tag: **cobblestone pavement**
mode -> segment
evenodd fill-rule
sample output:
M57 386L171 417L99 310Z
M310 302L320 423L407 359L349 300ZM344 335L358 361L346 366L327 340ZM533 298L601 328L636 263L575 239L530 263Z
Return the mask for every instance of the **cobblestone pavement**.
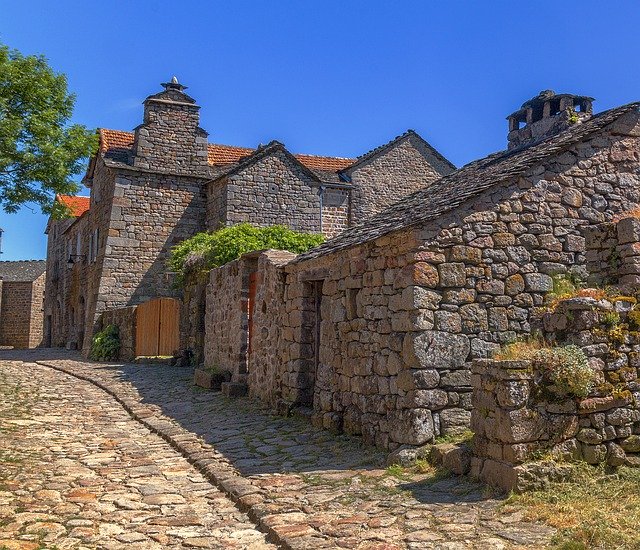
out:
M358 438L334 435L313 428L304 419L275 417L260 409L259 403L245 398L232 400L192 385L192 370L153 365L109 365L84 362L79 357L55 350L40 350L36 352L0 352L0 365L4 358L35 360L91 380L118 397L132 414L173 442L202 471L215 481L259 527L281 545L288 548L354 548L359 550L540 548L546 546L554 532L547 526L525 522L520 513L505 510L487 488L460 477L445 477L427 468L423 474L384 468L385 454L362 445ZM25 363L24 369L37 368Z
M2 361L0 365L0 548L14 549L59 548L149 549L156 548L275 548L244 514L164 440L137 422L109 395L89 383L51 369L30 363Z

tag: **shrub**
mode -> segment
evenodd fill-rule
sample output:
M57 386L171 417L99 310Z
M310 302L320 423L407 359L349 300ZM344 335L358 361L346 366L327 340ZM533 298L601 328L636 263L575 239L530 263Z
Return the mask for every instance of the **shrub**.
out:
M115 325L107 325L103 330L99 332L93 337L90 354L91 359L99 361L103 361L114 360L118 358L121 345L119 335L119 328Z
M170 269L178 274L177 279L178 284L183 284L187 274L201 271L205 271L218 267L238 258L246 253L259 250L270 249L286 250L298 254L306 251L324 242L324 237L318 234L304 233L294 231L285 226L278 225L269 227L259 228L247 223L243 223L210 233L200 233L180 243L173 248L167 264Z
M541 348L534 353L533 360L537 367L542 369L543 382L548 390L558 397L573 396L580 398L586 398L594 387L597 377L597 373L588 363L587 357L579 347L574 345L568 345L563 347Z

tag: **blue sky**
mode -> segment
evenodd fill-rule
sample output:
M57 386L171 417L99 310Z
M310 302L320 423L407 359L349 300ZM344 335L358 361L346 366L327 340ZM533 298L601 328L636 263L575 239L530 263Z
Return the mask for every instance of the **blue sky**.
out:
M209 141L253 147L277 138L294 152L355 157L412 127L458 166L505 147L507 127L504 117L542 89L592 95L597 111L640 99L640 43L637 29L640 22L640 3L629 1L606 2L428 1L216 1L112 0L108 2L9 0L0 2L0 41L27 54L43 53L55 69L68 75L70 89L78 95L74 120L87 126L130 130L141 122L143 98L159 90L159 84L176 74L202 106L202 125L210 134ZM46 255L45 216L26 208L12 216L0 211L0 227L5 229L2 260L42 258Z

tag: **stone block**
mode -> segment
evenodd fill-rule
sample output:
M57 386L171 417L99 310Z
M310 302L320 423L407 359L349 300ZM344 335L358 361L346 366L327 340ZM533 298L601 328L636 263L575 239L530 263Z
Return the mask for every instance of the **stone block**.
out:
M440 380L440 376L437 370L433 369L422 369L418 370L408 369L399 373L397 377L397 385L398 389L408 392L417 389L432 389L438 387Z
M471 412L460 408L448 408L440 411L440 429L441 435L451 435L463 432L470 428L471 420Z
M629 217L619 221L617 225L617 234L619 243L622 244L636 242L640 241L640 219Z
M606 460L607 450L606 446L604 444L594 445L586 444L582 444L582 455L584 460L589 464L598 464L603 462Z
M432 450L432 445L426 445L418 447L407 445L401 445L400 447L389 454L386 460L386 465L390 466L398 464L404 467L409 467L415 464L416 461L422 459L427 459L430 457Z
M455 369L463 366L469 354L470 346L468 336L440 331L427 330L421 332L405 334L403 345L403 362L411 368L440 369Z
M475 264L479 264L482 260L482 254L481 249L473 247L461 245L456 245L450 248L449 262L461 262ZM451 285L455 287L459 285Z
M445 263L438 265L438 270L440 281L440 286L445 287L463 287L466 283L466 278L465 263Z
M481 304L467 304L460 307L459 311L462 322L463 331L467 333L477 333L488 330L488 315L486 310Z
M434 436L434 429L431 411L424 409L408 409L392 411L388 414L389 428L389 435L392 441L403 444L416 445L422 445L431 441Z
M435 324L435 328L438 330L442 330L455 333L461 332L462 328L462 323L460 315L457 313L440 310L435 312L434 316Z
M457 391L471 389L471 371L465 368L461 369L440 373L440 386L446 389Z
M472 455L471 448L467 445L459 445L448 443L438 444L433 446L431 452L431 458L434 463L440 465L447 470L457 475L463 475L469 472L471 468L471 461Z
M530 393L530 385L528 381L503 381L496 386L496 398L500 406L506 408L519 408L525 406L528 400Z
M540 273L526 273L524 277L526 289L531 292L540 292L542 293L551 291L553 288L553 282L552 278L548 275Z

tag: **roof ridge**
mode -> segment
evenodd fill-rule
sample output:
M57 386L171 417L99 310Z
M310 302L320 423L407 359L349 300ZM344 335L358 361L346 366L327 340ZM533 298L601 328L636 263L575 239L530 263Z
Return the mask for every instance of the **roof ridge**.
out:
M404 132L396 136L387 142L376 147L356 157L356 160L360 161L366 157L371 156L381 150L385 148L395 142L409 135L413 134L417 135L413 129L408 129Z
M359 157L348 157L332 155L322 155L311 153L295 152L297 153L291 153L295 156L304 156L318 158L345 160L355 160ZM238 149L245 149L249 151L254 151L258 148L240 145L236 145L214 142L207 142L208 146L233 148ZM133 138L135 135L133 131L118 130L100 127L97 131L101 132L105 131L114 133L125 134ZM272 140L266 145L269 145L275 142L282 143L277 140Z

